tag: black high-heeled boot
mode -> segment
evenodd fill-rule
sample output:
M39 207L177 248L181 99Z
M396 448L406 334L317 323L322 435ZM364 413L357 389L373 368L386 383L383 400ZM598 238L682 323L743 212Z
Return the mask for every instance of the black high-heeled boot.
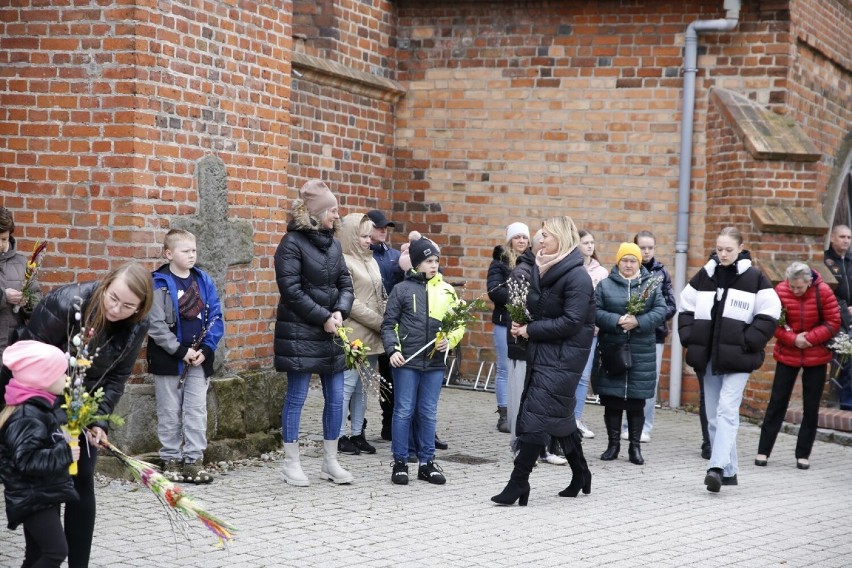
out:
M559 497L576 497L581 489L585 495L590 493L592 476L582 451L582 445L579 443L573 445L566 439L560 439L567 460L572 472L572 480L568 487L558 493Z
M608 446L604 453L599 458L604 461L610 461L614 460L618 457L620 450L620 439L621 411L605 408L604 421L606 427L608 438Z
M629 443L628 454L630 462L636 465L644 465L644 460L641 454L641 436L644 423L644 410L640 409L639 411L627 411L628 435Z
M512 505L517 501L520 506L527 506L530 490L529 481L529 476L536 462L537 457L543 448L540 446L519 442L519 452L514 462L514 468L508 483L501 493L492 497L491 500L497 504L506 505Z

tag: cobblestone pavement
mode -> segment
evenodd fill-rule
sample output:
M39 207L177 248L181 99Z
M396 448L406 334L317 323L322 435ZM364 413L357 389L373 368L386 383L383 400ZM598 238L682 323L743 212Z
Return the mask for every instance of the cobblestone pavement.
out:
M583 443L594 476L591 495L560 499L556 494L571 480L568 466L538 465L531 478L532 491L528 507L497 507L488 499L503 488L512 468L507 435L496 431L494 394L458 389L443 389L439 409L439 434L451 447L436 456L448 479L446 486L434 486L413 477L408 487L390 484L390 443L378 440L378 403L368 411L368 436L378 448L376 456L340 456L357 481L347 487L319 480L322 391L313 388L303 415L303 435L308 447L302 461L312 485L306 488L289 487L278 477L279 461L240 468L222 475L212 485L187 488L213 512L240 527L238 538L225 549L217 549L209 533L199 528L185 537L174 531L162 509L146 488L116 481L98 486L98 515L91 567L328 567L335 566L376 567L410 565L495 568L522 565L588 567L781 566L852 566L852 448L817 441L808 472L795 469L793 436L781 434L768 468L753 466L759 431L755 425L742 424L739 436L739 487L723 487L720 494L709 494L702 483L707 462L699 457L700 433L697 415L660 409L652 442L642 445L647 464L635 467L626 460L626 442L617 462L601 462L598 457L605 447L601 406L587 405L586 421L598 436ZM24 540L20 531L0 531L0 566L20 566Z

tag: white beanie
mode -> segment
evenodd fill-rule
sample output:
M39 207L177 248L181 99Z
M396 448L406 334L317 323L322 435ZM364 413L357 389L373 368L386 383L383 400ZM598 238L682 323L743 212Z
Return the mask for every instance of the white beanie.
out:
M529 229L527 225L520 222L516 222L511 224L507 227L506 240L508 243L515 236L521 234L525 235L529 241L530 236Z

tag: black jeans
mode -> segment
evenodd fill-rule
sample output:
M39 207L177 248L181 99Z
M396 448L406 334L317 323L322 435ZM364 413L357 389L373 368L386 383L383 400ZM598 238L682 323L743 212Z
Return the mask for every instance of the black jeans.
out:
M23 526L26 545L24 561L21 568L59 568L68 554L68 548L62 526L60 515L60 507L57 505L35 513L25 518L23 522Z
M86 442L85 434L81 434L80 443L80 457L78 463L78 474L73 478L76 489L79 495L79 501L66 503L64 528L68 546L68 568L84 568L88 566L95 523L96 509L94 487L94 475L97 456L97 450Z
M793 367L777 362L770 399L762 426L757 454L770 455L784 419L800 367ZM826 378L827 364L802 368L803 416L799 431L795 453L796 459L808 459L816 436L819 406Z

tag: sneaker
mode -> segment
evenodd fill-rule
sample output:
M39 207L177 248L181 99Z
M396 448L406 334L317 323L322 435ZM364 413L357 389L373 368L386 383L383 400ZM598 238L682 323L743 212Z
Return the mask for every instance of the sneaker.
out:
M402 485L407 485L409 480L408 466L407 463L401 460L394 460L391 480L393 484Z
M595 434L585 425L583 421L578 419L577 421L577 427L581 433L583 438L587 439L591 439L595 437Z
M723 476L722 479L722 483L721 481L722 486L738 486L738 483L737 474L732 475L734 476L729 476L727 477Z
M420 466L418 472L418 479L420 479L436 485L442 485L446 483L446 479L442 472L442 469L432 461L429 461L425 464Z
M346 436L342 436L342 437L338 439L338 452L343 454L354 455L359 455L361 452L357 446Z
M722 472L721 468L712 468L708 470L704 480L707 490L711 492L718 493L722 485Z
M649 431L646 431L644 429L640 437L640 442L645 443L649 443L651 440L651 436Z
M567 459L558 455L547 452L545 455L539 457L538 461L542 463L547 463L553 465L564 465L567 463Z
M359 435L349 438L350 443L358 449L361 453L368 454L376 454L376 448L367 442L363 434Z
M183 468L182 475L185 482L197 484L207 484L213 482L213 476L208 473L204 468L202 463L197 461L193 462L185 462Z
M163 466L162 473L165 478L172 482L183 482L183 466L182 462L176 459L168 459Z

